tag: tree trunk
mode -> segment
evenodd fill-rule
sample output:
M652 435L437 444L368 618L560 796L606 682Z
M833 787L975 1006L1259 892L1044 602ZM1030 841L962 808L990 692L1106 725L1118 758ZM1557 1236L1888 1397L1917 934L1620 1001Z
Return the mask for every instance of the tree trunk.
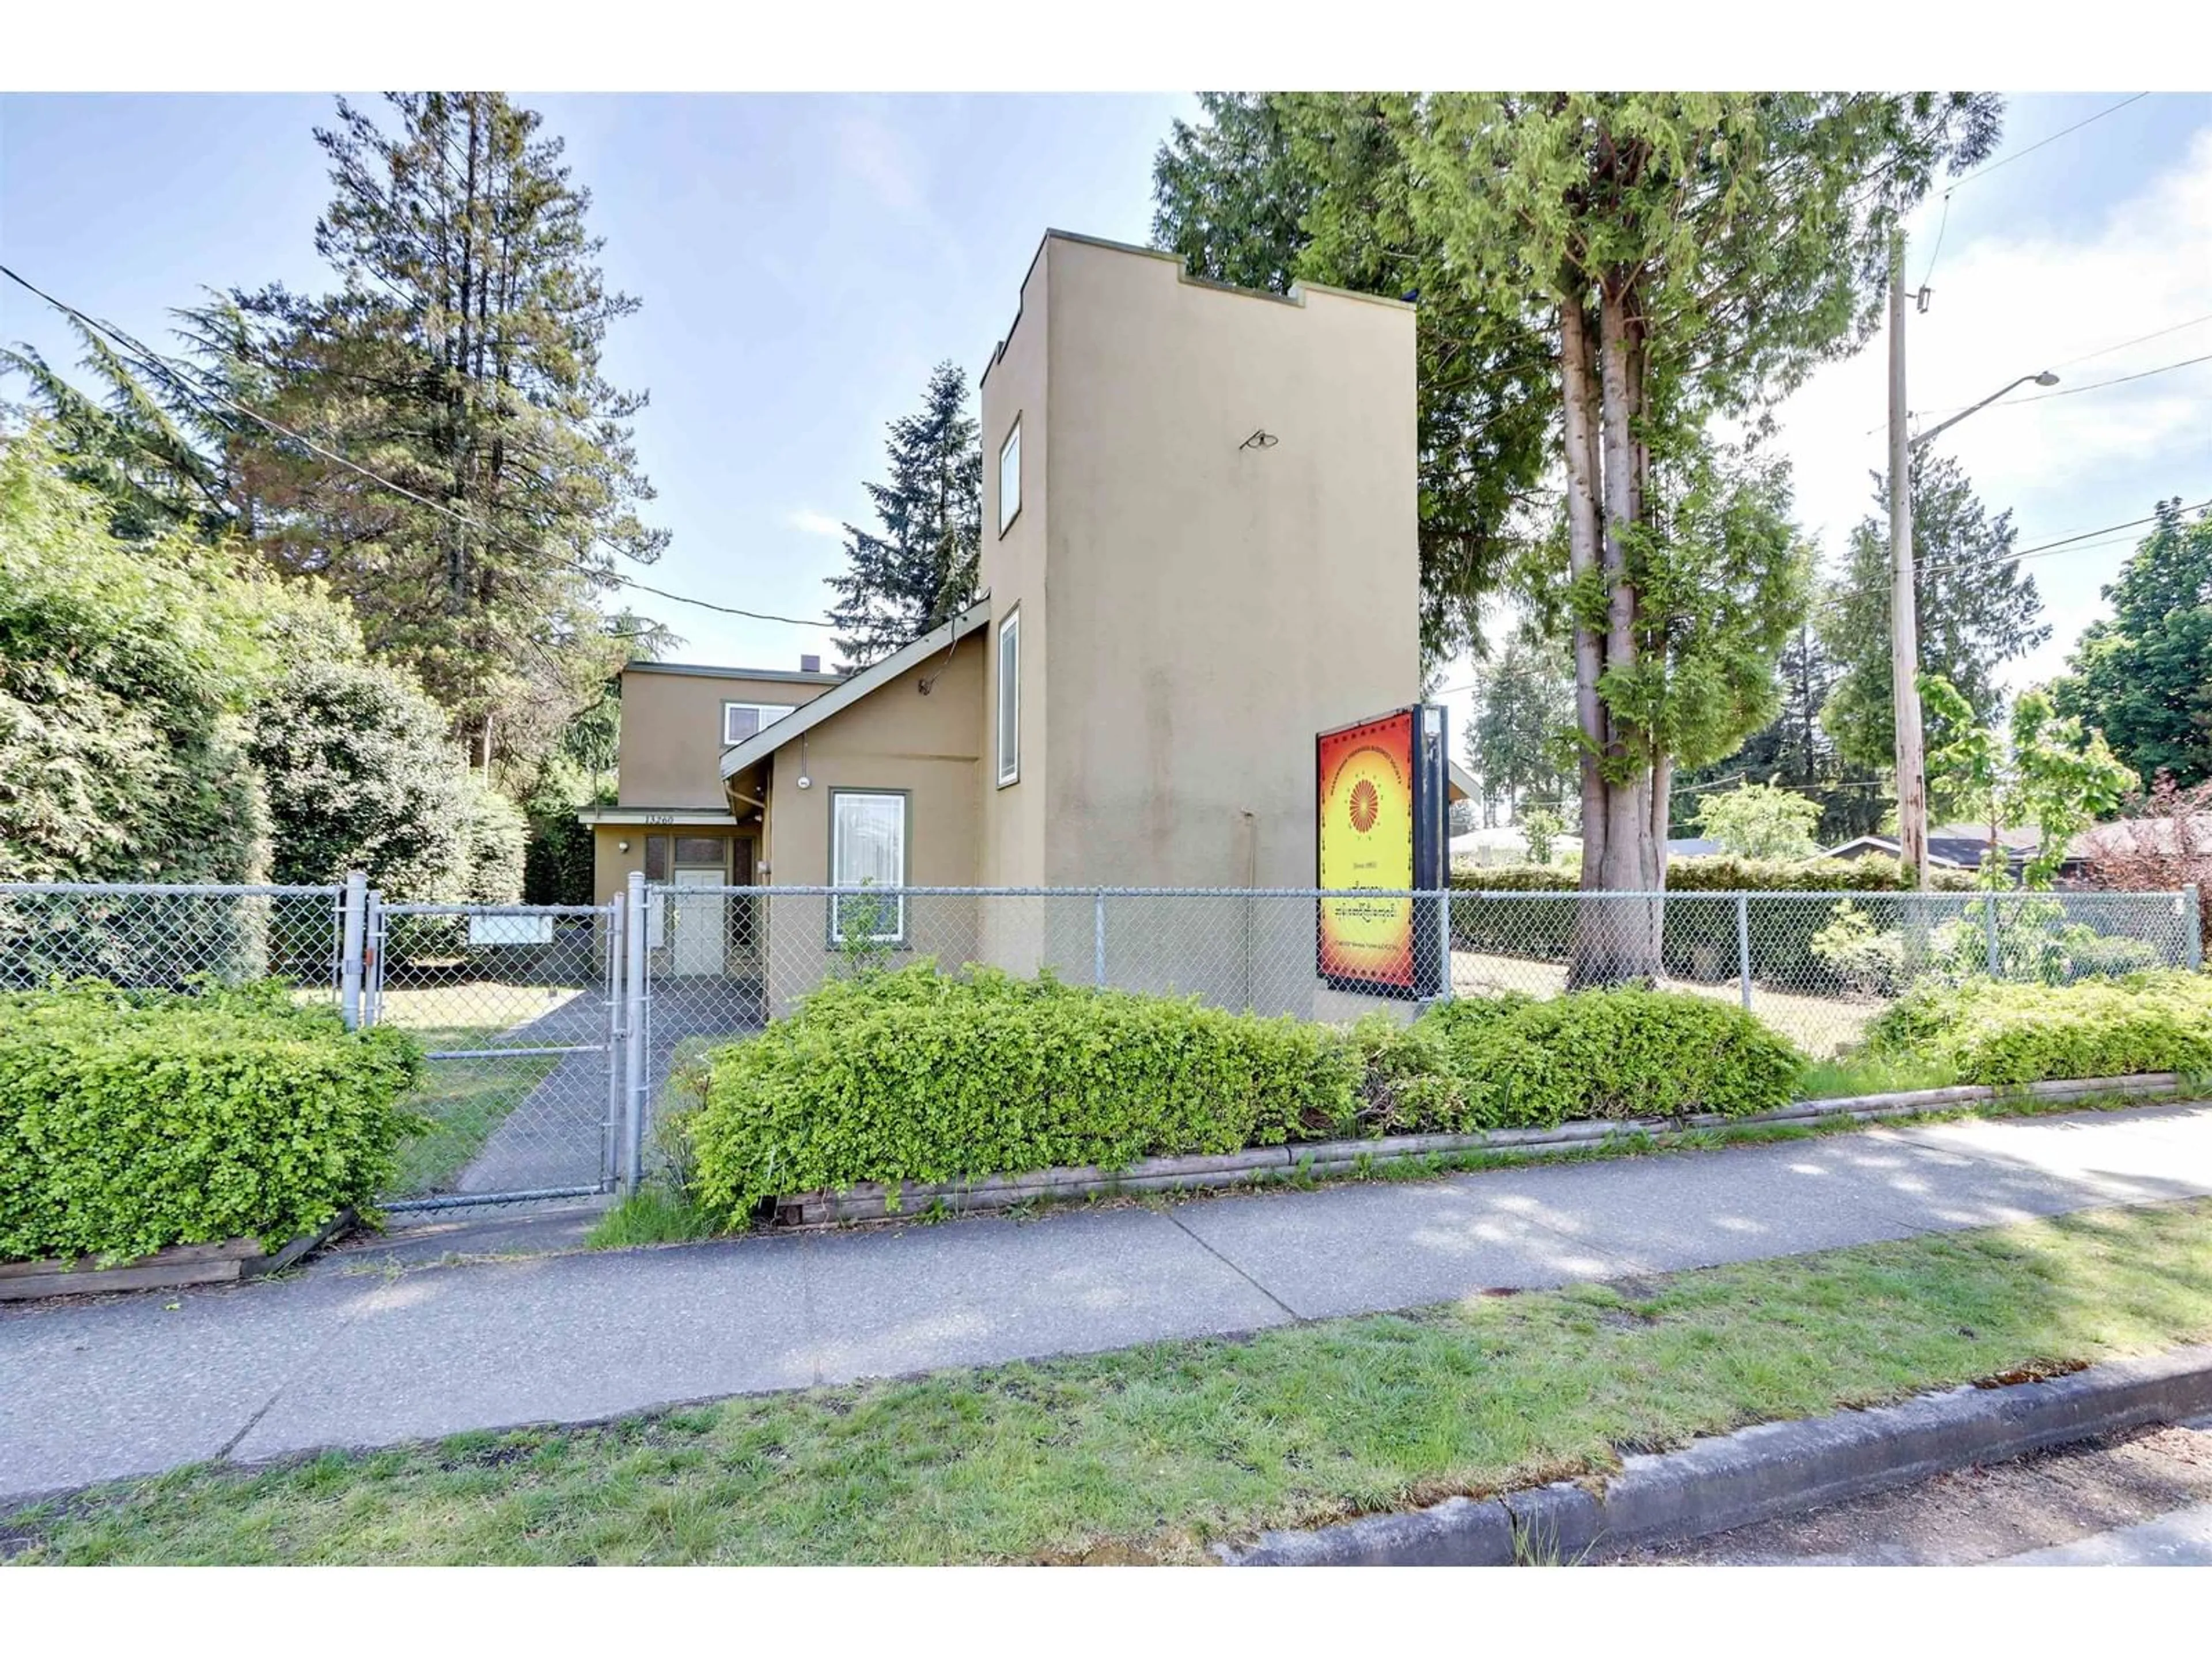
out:
M1594 408L1597 399L1589 320L1578 295L1571 294L1560 311L1570 573L1576 579L1598 568L1601 518L1598 502L1599 465ZM1598 763L1606 738L1605 715L1597 685L1603 668L1603 638L1578 618L1574 629L1575 688L1583 848L1583 886L1597 886L1596 872L1604 846L1604 790Z
M1602 635L1577 621L1577 720L1583 737L1583 887L1586 892L1653 894L1664 877L1655 839L1655 816L1666 811L1663 792L1656 796L1654 772L1595 694L1601 673L1632 669L1638 659L1636 591L1629 578L1626 533L1640 517L1642 446L1635 429L1642 361L1626 279L1613 276L1600 286L1595 384L1599 417L1593 433L1589 418L1592 383L1587 314L1562 331L1567 388L1571 562L1578 550L1574 530L1580 495L1593 479L1602 507L1602 532L1574 574L1595 568L1604 573L1607 603ZM1581 905L1567 972L1570 986L1604 984L1659 975L1662 915L1656 898L1587 900Z

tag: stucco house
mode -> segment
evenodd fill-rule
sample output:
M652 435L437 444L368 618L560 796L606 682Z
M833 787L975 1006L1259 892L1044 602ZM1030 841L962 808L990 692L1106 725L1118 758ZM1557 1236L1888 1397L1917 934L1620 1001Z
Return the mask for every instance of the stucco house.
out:
M1194 280L1173 256L1055 231L1046 234L1022 285L1018 311L980 380L985 483L980 599L961 616L852 675L638 663L624 672L619 805L592 811L600 895L619 891L633 870L671 883L749 886L1310 887L1316 882L1315 734L1419 701L1414 308L1399 301L1308 285L1280 296ZM930 906L931 940L918 901L868 924L893 945L1031 967L1078 954L1042 905ZM826 903L811 925L722 917L700 939L659 942L675 958L774 971L762 951L821 952L842 942L844 917ZM1311 981L1311 915L1280 954ZM1088 909L1079 920L1083 959L1091 941Z

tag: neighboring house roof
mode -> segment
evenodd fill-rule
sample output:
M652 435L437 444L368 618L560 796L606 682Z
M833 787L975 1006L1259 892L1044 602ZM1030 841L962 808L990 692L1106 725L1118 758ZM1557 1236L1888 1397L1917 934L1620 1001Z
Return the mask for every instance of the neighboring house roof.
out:
M1477 780L1465 767L1456 761L1448 761L1449 779L1448 800L1455 800L1474 799L1478 792Z
M1964 826L1938 826L1929 831L1928 844L1929 864L1968 870L1979 869L1988 846L1987 829L1974 833ZM1901 850L1895 838L1868 834L1824 850L1820 857L1850 859L1869 856L1899 857ZM2039 842L2035 830L2003 831L2000 838L2009 867L2017 870L2036 852Z
M640 659L625 664L623 673L655 673L694 677L833 685L843 684L848 676L835 673L734 666L696 665Z
M785 745L941 650L986 626L990 619L988 595L954 618L912 641L888 657L838 682L835 688L766 726L742 743L723 750L719 772L725 780L749 769Z
M1818 856L1827 858L1851 859L1868 856L1899 857L1901 850L1895 838L1867 834L1822 851ZM1955 843L1939 844L1932 836L1929 842L1929 862L1951 867L1978 868L1982 848L1978 844L1972 848L1964 860L1954 855Z

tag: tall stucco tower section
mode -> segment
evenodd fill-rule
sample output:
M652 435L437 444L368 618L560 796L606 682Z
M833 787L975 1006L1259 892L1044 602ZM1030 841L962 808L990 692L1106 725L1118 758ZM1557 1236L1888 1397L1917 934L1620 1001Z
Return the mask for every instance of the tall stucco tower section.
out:
M1050 452L1048 265L1053 238L1047 236L1024 279L1019 312L981 378L980 398L984 480L980 580L991 599L986 656L985 745L976 866L981 884L1031 886L1047 882L1045 757L1048 739L1049 690L1045 672L1049 635L1048 528L1052 518L1048 473Z
M1314 734L1417 700L1419 662L1414 311L1399 302L1312 288L1284 298L1194 282L1171 256L1050 233L1024 285L1021 319L984 380L984 573L997 629L1019 607L1021 774L986 811L988 879L1053 884L1305 886L1315 881ZM1000 536L1000 448L1019 418L1021 512Z

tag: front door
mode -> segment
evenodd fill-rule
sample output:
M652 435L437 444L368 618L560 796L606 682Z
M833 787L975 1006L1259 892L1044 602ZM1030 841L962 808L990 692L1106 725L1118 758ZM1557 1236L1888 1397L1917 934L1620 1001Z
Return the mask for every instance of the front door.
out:
M672 896L673 932L671 967L677 975L719 975L724 971L725 897L720 890L726 881L723 869L679 866L673 871L673 885L678 889L711 889L713 892L678 892Z

